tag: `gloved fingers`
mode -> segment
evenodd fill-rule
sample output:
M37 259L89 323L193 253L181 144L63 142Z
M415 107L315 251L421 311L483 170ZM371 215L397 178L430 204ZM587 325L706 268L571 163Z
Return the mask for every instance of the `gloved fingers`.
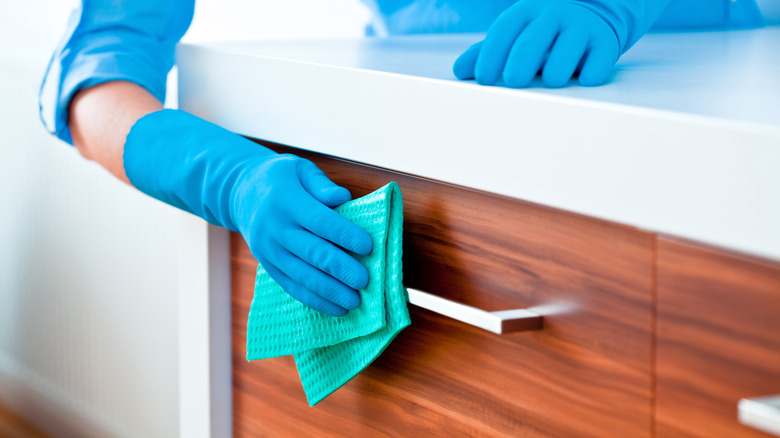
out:
M558 36L545 63L542 74L543 83L548 87L561 87L565 85L575 72L583 57L587 48L588 40L588 32L582 28L576 27L570 27L563 30Z
M515 41L530 21L529 12L516 4L499 16L489 29L480 49L479 55L475 65L474 74L476 81L482 85L494 85L501 77L504 66Z
M266 261L260 261L267 273L291 296L306 306L325 314L336 317L343 316L347 313L346 309L331 302L301 286L284 273Z
M332 208L350 200L352 196L347 189L332 182L323 171L310 161L302 158L297 163L297 168L298 176L305 190L317 200L327 206Z
M482 42L480 41L470 47L458 57L453 66L453 73L458 79L462 80L473 79L474 75L475 66L480 53Z
M528 24L515 41L508 56L503 74L506 85L510 87L525 87L533 80L543 63L545 55L553 44L559 31L560 25L559 17L552 13L544 13Z
M618 55L618 48L616 40L612 40L608 37L598 37L591 41L591 47L586 55L586 58L581 70L579 77L580 84L584 86L594 86L603 84L608 78L617 59Z
M267 258L287 276L305 289L338 306L347 309L357 308L360 304L360 297L357 291L347 286L333 277L302 260L285 249L280 248Z
M305 289L314 293L336 305L349 310L357 308L360 304L360 295L356 290L349 287L334 278L302 260L286 250L275 252L270 261L287 276Z
M325 272L344 284L354 289L364 289L369 283L369 274L365 267L353 257L331 243L314 235L308 231L301 229L285 231L281 236L280 244L303 261Z
M299 201L297 207L291 212L297 224L317 235L345 249L365 256L371 252L373 245L371 238L366 231L361 228L311 197L302 197Z

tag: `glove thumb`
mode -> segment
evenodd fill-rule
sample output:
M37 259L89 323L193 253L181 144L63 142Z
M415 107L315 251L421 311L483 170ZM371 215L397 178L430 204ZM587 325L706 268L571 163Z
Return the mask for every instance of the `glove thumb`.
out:
M481 50L482 42L478 42L465 51L465 52L458 57L453 66L453 73L457 79L463 80L474 79L475 75L475 66Z

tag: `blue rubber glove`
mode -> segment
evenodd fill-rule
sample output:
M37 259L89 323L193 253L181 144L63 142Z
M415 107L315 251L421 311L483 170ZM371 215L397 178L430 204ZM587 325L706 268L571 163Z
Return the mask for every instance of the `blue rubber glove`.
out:
M562 87L578 71L580 84L588 86L600 85L607 80L616 61L627 50L644 34L666 5L669 0L520 0L501 14L491 26L485 39L466 50L456 61L453 68L455 76L461 79L474 79L482 85L495 85L501 78L508 87L527 87L540 71L544 85L551 87Z
M127 138L124 151L124 168L131 183L144 193L243 235L252 253L270 275L292 296L306 305L328 315L341 316L360 305L358 290L367 286L369 278L366 268L345 250L367 255L372 249L371 237L363 230L331 209L352 197L347 190L336 185L310 161L288 154L279 154L215 125L182 111L162 110L143 117L132 128Z

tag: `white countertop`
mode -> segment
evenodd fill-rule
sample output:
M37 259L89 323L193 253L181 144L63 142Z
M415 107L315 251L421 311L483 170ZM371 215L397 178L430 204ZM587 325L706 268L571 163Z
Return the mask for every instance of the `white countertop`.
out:
M382 40L374 39L219 43L181 46L178 50L180 107L238 133L517 198L780 260L780 26L760 30L647 35L620 60L611 83L603 87L513 90L457 81L450 71L454 58L481 35L406 36Z

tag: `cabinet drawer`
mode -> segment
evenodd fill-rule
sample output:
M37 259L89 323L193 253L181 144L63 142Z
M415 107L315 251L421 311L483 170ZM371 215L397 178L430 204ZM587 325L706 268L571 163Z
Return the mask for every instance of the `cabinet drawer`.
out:
M348 188L356 198L395 180L400 185L404 199L404 285L487 310L530 308L545 317L543 330L498 336L411 306L412 326L400 334L380 358L352 381L313 408L307 406L291 357L247 363L245 359L246 318L251 301L256 263L239 235L232 237L232 273L234 428L236 436L281 435L385 436L540 435L648 436L651 422L652 257L653 235L636 229L555 210L512 199L276 145L268 145L281 152L292 152L316 162L335 182Z
M744 257L669 239L658 238L657 389L657 432L659 436L700 436L704 437L769 436L740 424L737 420L737 403L742 398L780 394L780 264Z

